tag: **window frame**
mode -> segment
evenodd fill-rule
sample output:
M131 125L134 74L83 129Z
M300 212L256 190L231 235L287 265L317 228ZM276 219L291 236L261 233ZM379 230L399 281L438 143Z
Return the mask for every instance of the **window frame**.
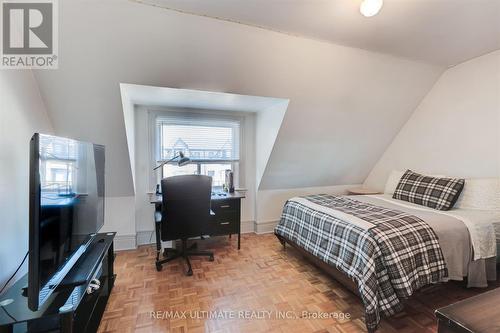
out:
M159 159L160 143L160 135L157 124L157 121L163 117L170 117L174 116L185 117L202 117L206 119L238 121L239 125L239 156L238 160L197 160L190 162L197 165L197 174L200 174L201 170L203 164L231 164L231 168L234 174L235 187L239 185L242 176L240 170L240 165L244 159L243 153L244 141L244 134L245 118L241 116L228 115L227 112L201 110L189 111L169 110L148 110L149 116L149 128L150 138L148 147L151 165L151 170L163 161ZM162 167L159 172L153 171L150 177L152 188L159 184L164 176L164 168ZM168 163L170 165L176 165L176 160ZM217 185L213 188L220 188Z

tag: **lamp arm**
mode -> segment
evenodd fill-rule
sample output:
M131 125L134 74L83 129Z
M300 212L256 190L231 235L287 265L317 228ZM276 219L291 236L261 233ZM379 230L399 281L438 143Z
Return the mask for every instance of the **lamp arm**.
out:
M161 163L157 166L154 168L153 169L154 172L156 170L168 163L174 160L179 157L180 157L180 154L177 154L177 155L170 159L171 160L165 161Z

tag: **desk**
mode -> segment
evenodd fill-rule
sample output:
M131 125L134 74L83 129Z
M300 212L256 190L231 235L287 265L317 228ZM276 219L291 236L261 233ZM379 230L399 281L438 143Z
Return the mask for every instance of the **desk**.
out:
M500 300L500 288L498 288L458 302L456 303L436 310L435 314L438 320L438 333L449 333L453 332L462 333L468 333L475 332L479 333L488 332L498 332L500 325L500 309L498 305Z
M211 222L209 233L210 236L218 236L227 235L238 234L238 249L240 249L241 231L241 199L245 198L245 194L238 192L231 193L219 192L213 192L211 198L211 209L215 214ZM162 195L152 195L150 203L155 205L155 212L161 212L162 206ZM162 223L155 223L157 247L161 243L160 238L161 232L160 228Z

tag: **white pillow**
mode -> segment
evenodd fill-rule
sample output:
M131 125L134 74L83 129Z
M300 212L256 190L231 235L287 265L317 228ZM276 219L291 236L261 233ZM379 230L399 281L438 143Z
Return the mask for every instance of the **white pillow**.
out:
M392 170L387 180L384 191L384 194L390 195L392 196L393 195L398 184L405 171L396 170Z
M394 170L392 170L386 182L385 188L384 190L384 194L391 195L391 197L394 193L401 178L406 171ZM447 176L439 175L429 175L429 176L433 177L442 178Z
M500 178L470 178L465 180L465 184L461 194L455 205L455 208L487 210L500 210Z

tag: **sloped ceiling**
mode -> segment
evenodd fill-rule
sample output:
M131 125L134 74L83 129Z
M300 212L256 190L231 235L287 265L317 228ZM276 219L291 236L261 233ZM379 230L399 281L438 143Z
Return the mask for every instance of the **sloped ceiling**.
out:
M56 133L68 136L105 144L107 148L107 192L109 196L127 196L133 194L133 184L120 93L120 82L177 88L193 89L289 99L290 104L259 186L264 189L361 183L397 132L441 73L443 68L380 54L287 35L238 24L166 10L123 0L96 1L60 1L60 61L58 70L36 71L36 76Z
M228 20L345 45L418 60L445 66L451 66L500 48L500 1L494 0L384 0L382 11L374 17L366 18L359 13L359 6L362 0L247 0L243 1L225 0L132 0L167 8Z

